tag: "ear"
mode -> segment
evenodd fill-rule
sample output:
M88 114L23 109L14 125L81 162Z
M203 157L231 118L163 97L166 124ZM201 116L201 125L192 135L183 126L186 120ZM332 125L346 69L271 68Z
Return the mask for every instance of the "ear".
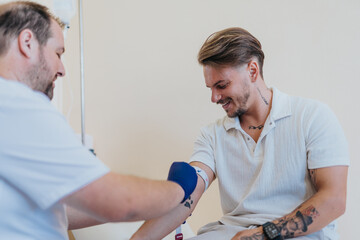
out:
M259 74L259 67L257 62L253 60L251 60L248 65L248 70L251 81L254 82L256 81Z
M19 35L18 38L18 42L19 50L22 55L27 58L31 58L37 50L38 48L38 42L35 37L35 36L32 31L28 29L24 29Z

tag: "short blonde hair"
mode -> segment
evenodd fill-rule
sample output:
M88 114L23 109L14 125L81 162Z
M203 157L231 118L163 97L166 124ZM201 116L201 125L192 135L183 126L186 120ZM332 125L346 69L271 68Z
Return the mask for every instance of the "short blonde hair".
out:
M239 66L248 63L255 57L259 63L260 74L263 78L263 70L264 54L261 48L261 43L252 35L244 29L240 28L228 28L214 33L208 37L202 46L198 54L198 62L202 65L216 65Z

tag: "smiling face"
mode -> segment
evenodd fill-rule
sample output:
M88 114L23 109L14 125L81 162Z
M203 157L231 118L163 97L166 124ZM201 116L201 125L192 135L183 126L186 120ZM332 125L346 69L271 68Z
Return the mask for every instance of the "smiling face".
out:
M53 90L55 86L55 81L57 77L61 77L65 75L65 70L63 64L61 60L61 56L64 52L64 40L61 28L54 20L52 20L51 27L52 36L48 39L47 43L43 46L39 46L38 61L31 66L26 76L35 84L32 87L34 90L42 92L46 95L51 99L53 98Z
M220 66L216 66L204 65L204 74L206 86L211 89L212 94L211 97L211 101L217 104L221 104L223 108L226 112L228 116L232 118L241 116L247 112L249 107L250 87L250 83L251 81L247 69L247 64L238 67Z

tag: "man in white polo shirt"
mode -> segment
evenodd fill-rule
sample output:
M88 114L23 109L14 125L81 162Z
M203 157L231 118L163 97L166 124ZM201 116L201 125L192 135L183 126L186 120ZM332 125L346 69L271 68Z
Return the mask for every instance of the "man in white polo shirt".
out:
M334 220L344 213L346 200L347 173L349 162L348 148L344 134L335 115L325 104L312 100L290 96L273 87L269 89L265 84L262 71L264 56L260 42L247 31L240 28L230 28L212 34L204 43L198 55L198 61L203 66L206 86L212 91L211 101L222 106L228 115L203 128L195 144L194 152L190 160L191 164L200 168L206 175L203 182L199 177L197 188L191 196L191 207L180 206L171 212L159 218L147 221L132 239L139 239L150 233L150 239L157 239L176 227L190 215L206 187L217 177L219 184L222 208L224 215L220 220L202 227L192 240L243 239L247 240L264 239L329 239L334 240L339 239ZM166 220L168 228L157 228Z
M65 72L60 56L65 52L62 28L63 24L44 7L38 4L26 1L0 5L0 239L9 240L68 240L67 228L74 229L107 222L130 221L152 218L164 214L177 206L191 194L197 183L196 171L187 163L174 163L170 169L167 181L158 181L123 175L112 172L95 156L82 145L64 118L50 102L53 94L54 82L57 78L64 76Z

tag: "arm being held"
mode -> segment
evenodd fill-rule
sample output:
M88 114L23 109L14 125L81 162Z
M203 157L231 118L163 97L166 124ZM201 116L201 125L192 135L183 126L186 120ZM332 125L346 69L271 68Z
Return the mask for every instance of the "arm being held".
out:
M179 184L183 189L185 194L184 198L182 202L184 202L191 194L195 189L197 181L197 175L195 169L188 164L189 163L181 162L174 162L170 168L167 180L172 181Z
M131 176L127 176L111 172L74 193L62 200L65 203L69 206L68 211L69 226L73 229L109 222L115 222L145 220L160 216L175 208L184 198L184 194L191 194L195 188L197 181L197 176L195 170L188 164L181 163L181 167L174 170L172 175L183 175L188 176L186 180L177 179L177 182L169 181L160 181L152 180Z
M161 239L170 233L181 224L186 220L193 211L195 207L203 193L205 188L205 184L202 178L198 177L197 181L197 185L194 191L189 198L185 200L182 204L178 205L175 209L162 216L146 221L132 237L132 240L144 239L151 240ZM209 167L199 162L192 162L191 165L199 167L205 171L209 179L209 183L210 185L215 178L215 175Z

